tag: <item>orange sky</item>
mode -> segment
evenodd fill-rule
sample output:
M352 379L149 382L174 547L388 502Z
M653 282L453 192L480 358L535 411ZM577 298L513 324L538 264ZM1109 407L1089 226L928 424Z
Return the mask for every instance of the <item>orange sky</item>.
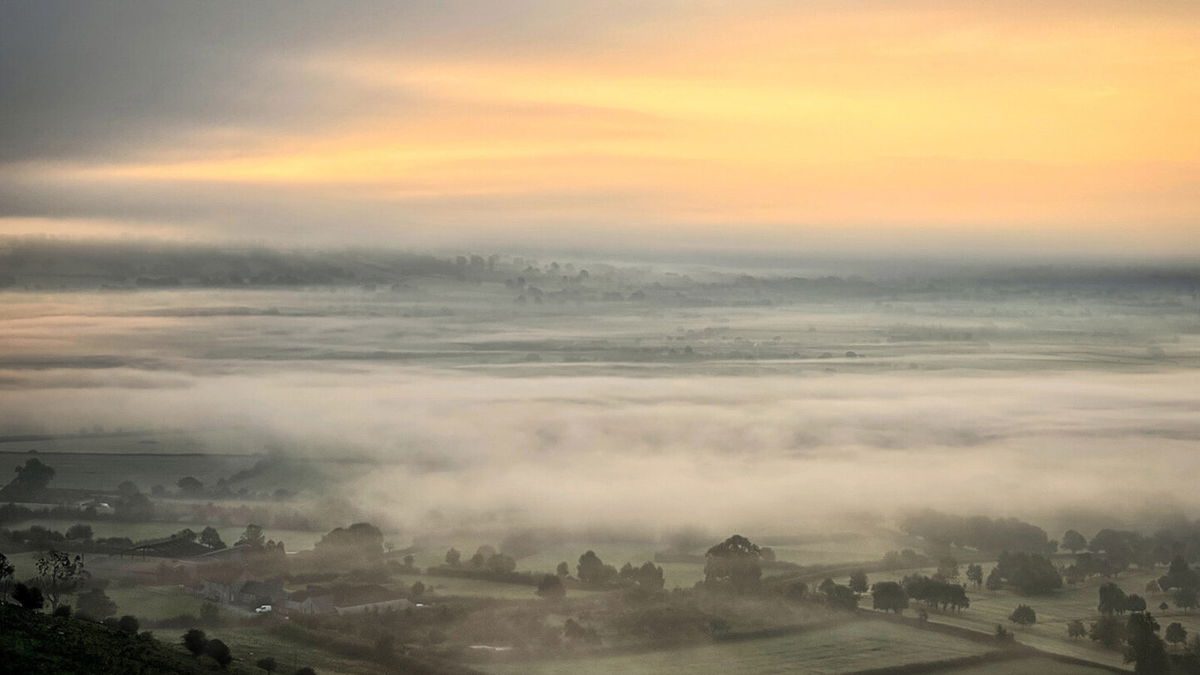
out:
M296 111L319 104L326 113L307 123L244 123L234 115L213 115L175 135L114 156L24 157L3 169L26 187L92 195L88 204L115 198L123 207L9 213L0 231L55 230L67 235L127 231L195 237L286 236L315 241L378 236L397 244L533 236L547 228L568 228L584 243L646 232L669 239L699 237L719 246L732 237L792 245L896 237L951 232L965 245L1010 237L1018 249L1088 239L1087 249L1161 253L1200 252L1200 12L1184 3L901 2L700 4L645 16L597 10L575 21L595 21L584 41L498 37L490 49L457 49L453 34L424 50L390 49L387 42L318 44L299 52L261 54L262 70L284 74L279 98L295 97ZM172 209L171 193L187 196Z

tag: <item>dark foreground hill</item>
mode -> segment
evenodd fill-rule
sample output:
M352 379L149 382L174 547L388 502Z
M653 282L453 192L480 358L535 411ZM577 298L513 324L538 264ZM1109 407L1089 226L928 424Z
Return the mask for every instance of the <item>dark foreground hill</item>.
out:
M102 624L84 620L57 618L44 613L27 611L12 605L0 605L0 673L30 675L107 675L210 674L220 672L242 675L254 672L234 663L222 672L212 659L205 658L195 659L183 652L150 637L132 636Z

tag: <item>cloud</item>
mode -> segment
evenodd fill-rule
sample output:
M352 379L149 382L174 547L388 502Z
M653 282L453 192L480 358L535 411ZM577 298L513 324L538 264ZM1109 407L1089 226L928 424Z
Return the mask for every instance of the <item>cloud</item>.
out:
M34 221L62 232L155 232L213 241L252 237L326 243L355 238L400 245L479 240L539 242L549 230L569 244L599 245L642 233L670 245L824 247L915 245L913 233L951 231L951 250L992 247L999 240L1020 251L1082 239L1104 252L1179 253L1200 208L1195 198L1200 139L1187 115L1200 95L1188 75L1198 53L1194 3L1041 3L1021 11L989 2L748 3L484 1L333 4L307 1L281 3L13 2L0 9L0 184L0 231L26 231Z

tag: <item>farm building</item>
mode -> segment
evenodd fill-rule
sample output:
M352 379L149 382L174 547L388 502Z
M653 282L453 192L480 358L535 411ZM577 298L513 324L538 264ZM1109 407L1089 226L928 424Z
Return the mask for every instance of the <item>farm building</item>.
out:
M323 588L312 586L305 590L296 592L289 596L285 606L288 611L305 614L332 614L345 615L371 612L394 611L402 611L415 605L401 593L375 585L368 586Z

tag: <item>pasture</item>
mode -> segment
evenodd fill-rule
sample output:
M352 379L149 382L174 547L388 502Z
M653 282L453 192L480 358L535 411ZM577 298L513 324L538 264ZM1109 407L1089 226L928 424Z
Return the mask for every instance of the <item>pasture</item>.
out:
M992 649L986 645L939 634L880 621L866 620L781 637L707 644L700 646L597 658L496 664L481 667L497 675L577 673L663 674L752 672L761 674L802 672L816 674L853 672L858 670L954 658L988 653Z

